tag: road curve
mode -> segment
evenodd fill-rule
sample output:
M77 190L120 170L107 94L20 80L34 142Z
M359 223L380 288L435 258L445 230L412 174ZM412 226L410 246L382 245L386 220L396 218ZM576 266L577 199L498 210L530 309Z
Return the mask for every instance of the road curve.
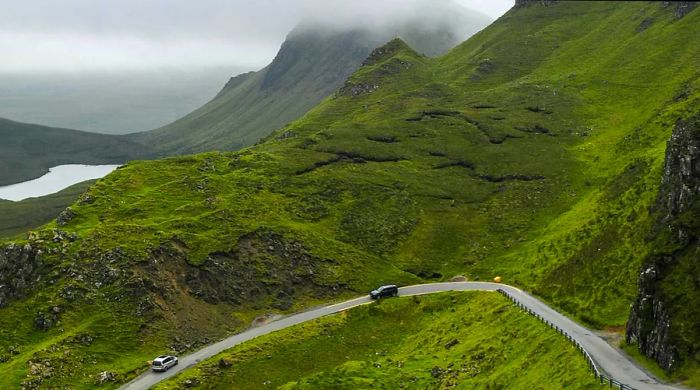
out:
M621 353L591 331L554 310L538 299L519 289L508 285L484 282L449 282L418 285L399 288L399 296L409 296L451 291L494 291L501 289L537 314L570 334L590 355L601 371L619 381L639 390L666 389L677 389L676 387L660 384L635 365ZM179 365L164 373L156 373L148 371L121 387L122 390L144 390L204 360L244 342L263 335L321 317L349 309L372 301L366 296L347 301L298 313L258 327L250 329L203 348L196 352L179 358Z

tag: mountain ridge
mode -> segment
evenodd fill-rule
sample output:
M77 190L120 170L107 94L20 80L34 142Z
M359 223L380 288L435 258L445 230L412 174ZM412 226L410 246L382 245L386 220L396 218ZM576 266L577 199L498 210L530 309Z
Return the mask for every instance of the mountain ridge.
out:
M346 81L346 86L301 117L255 145L236 152L217 152L132 163L96 183L72 209L72 218L60 227L52 223L6 249L6 267L23 267L26 255L38 262L14 286L0 317L0 347L22 346L0 366L0 385L36 381L48 386L79 381L87 387L104 369L114 373L115 381L123 382L145 368L143 361L166 347L178 353L247 325L258 315L302 308L388 283L407 284L462 276L471 280L489 280L498 275L505 282L529 290L572 317L600 329L622 328L637 294L637 276L656 244L646 239L656 220L648 211L658 198L667 142L677 122L695 116L700 96L697 41L700 37L700 12L692 11L680 19L659 3L559 2L547 7L533 6L515 8L487 28L438 59L421 55L400 40L390 41ZM670 374L690 386L700 386L698 359L691 355ZM120 350L92 365L80 357L107 350ZM89 346L58 331L88 333L95 340ZM38 368L27 376L29 360L54 369L48 378ZM123 332L110 333L113 321L123 321ZM683 295L688 307L697 307L692 295ZM647 17L655 21L641 32L638 28Z
M437 24L426 29L418 20L408 19L392 27L382 26L377 28L332 26L312 21L303 22L289 33L272 63L261 70L232 77L226 85L213 100L181 119L158 129L131 135L132 139L144 144L155 145L162 155L184 154L214 150L234 150L251 145L300 116L338 89L347 77L359 67L362 61L373 49L396 36L406 36L420 46L418 50L433 55L444 53L462 40L457 35L455 26L461 24L462 34L470 35L489 24L484 17L473 15L460 7L453 6L453 14L436 17Z

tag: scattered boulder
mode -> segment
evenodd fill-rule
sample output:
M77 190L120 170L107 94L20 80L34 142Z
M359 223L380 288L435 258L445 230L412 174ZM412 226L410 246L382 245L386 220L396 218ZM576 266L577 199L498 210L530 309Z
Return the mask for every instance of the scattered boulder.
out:
M477 66L477 70L482 73L487 73L492 71L496 68L492 60L488 58L485 58L480 61L479 62Z
M430 371L431 376L434 378L438 379L442 377L444 373L444 371L441 367L437 366L434 366Z
M88 334L80 334L76 336L75 337L75 341L76 341L86 346L87 346L91 345L94 340L92 336Z
M99 373L97 377L96 382L98 385L103 385L104 383L111 382L115 382L116 380L116 373L108 371L104 371L100 373Z
M41 379L50 378L53 376L53 366L50 360L38 361L36 362L31 360L27 362L28 366L28 374L31 376L37 377Z
M57 316L54 314L46 314L40 311L34 319L34 325L37 329L42 331L46 331L51 328L56 324L57 320Z
M189 378L184 381L183 384L186 388L192 388L196 387L200 385L200 380L196 377L191 377L193 378Z
M368 136L367 139L372 141L384 143L393 143L397 142L397 138L395 136L389 135L378 135L374 136Z
M653 24L654 20L651 18L645 18L640 24L637 28L636 30L638 33L641 32L645 31L647 29Z
M95 198L91 195L87 193L84 193L79 199L79 205L85 205L92 204L95 202Z
M68 207L59 214L56 220L58 225L60 226L64 226L66 225L72 220L76 217L76 213L71 209L73 208Z
M447 349L449 349L458 344L459 344L459 340L457 339L452 339L443 346Z
M295 137L296 135L297 134L292 131L288 131L290 130L286 131L276 137L277 140L282 140Z
M228 360L224 358L221 358L218 363L218 367L223 369L232 367L232 363Z
M371 93L375 91L379 88L379 84L367 83L358 83L356 84L348 81L339 91L339 94L345 96L349 96L353 98L356 98L363 95Z

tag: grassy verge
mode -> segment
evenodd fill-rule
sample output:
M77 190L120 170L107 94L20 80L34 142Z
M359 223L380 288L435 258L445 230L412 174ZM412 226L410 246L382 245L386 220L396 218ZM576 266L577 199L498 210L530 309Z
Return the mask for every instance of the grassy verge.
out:
M470 292L466 293L448 293L425 296L385 300L260 337L216 356L156 387L161 390L186 388L187 384L200 383L200 388L239 389L277 388L294 389L419 388L559 388L582 389L598 388L583 359L566 340L494 293ZM222 359L232 365L219 364Z

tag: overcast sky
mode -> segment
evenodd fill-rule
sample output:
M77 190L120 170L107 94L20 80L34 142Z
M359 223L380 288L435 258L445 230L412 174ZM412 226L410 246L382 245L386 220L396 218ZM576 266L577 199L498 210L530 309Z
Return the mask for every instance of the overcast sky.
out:
M512 6L514 0L0 0L0 73L39 71L88 71L141 69L168 66L177 68L219 66L240 66L252 69L262 67L271 61L287 33L303 19L320 19L335 24L371 23L400 14L419 13L427 6L439 6L440 2L453 1L497 19Z

